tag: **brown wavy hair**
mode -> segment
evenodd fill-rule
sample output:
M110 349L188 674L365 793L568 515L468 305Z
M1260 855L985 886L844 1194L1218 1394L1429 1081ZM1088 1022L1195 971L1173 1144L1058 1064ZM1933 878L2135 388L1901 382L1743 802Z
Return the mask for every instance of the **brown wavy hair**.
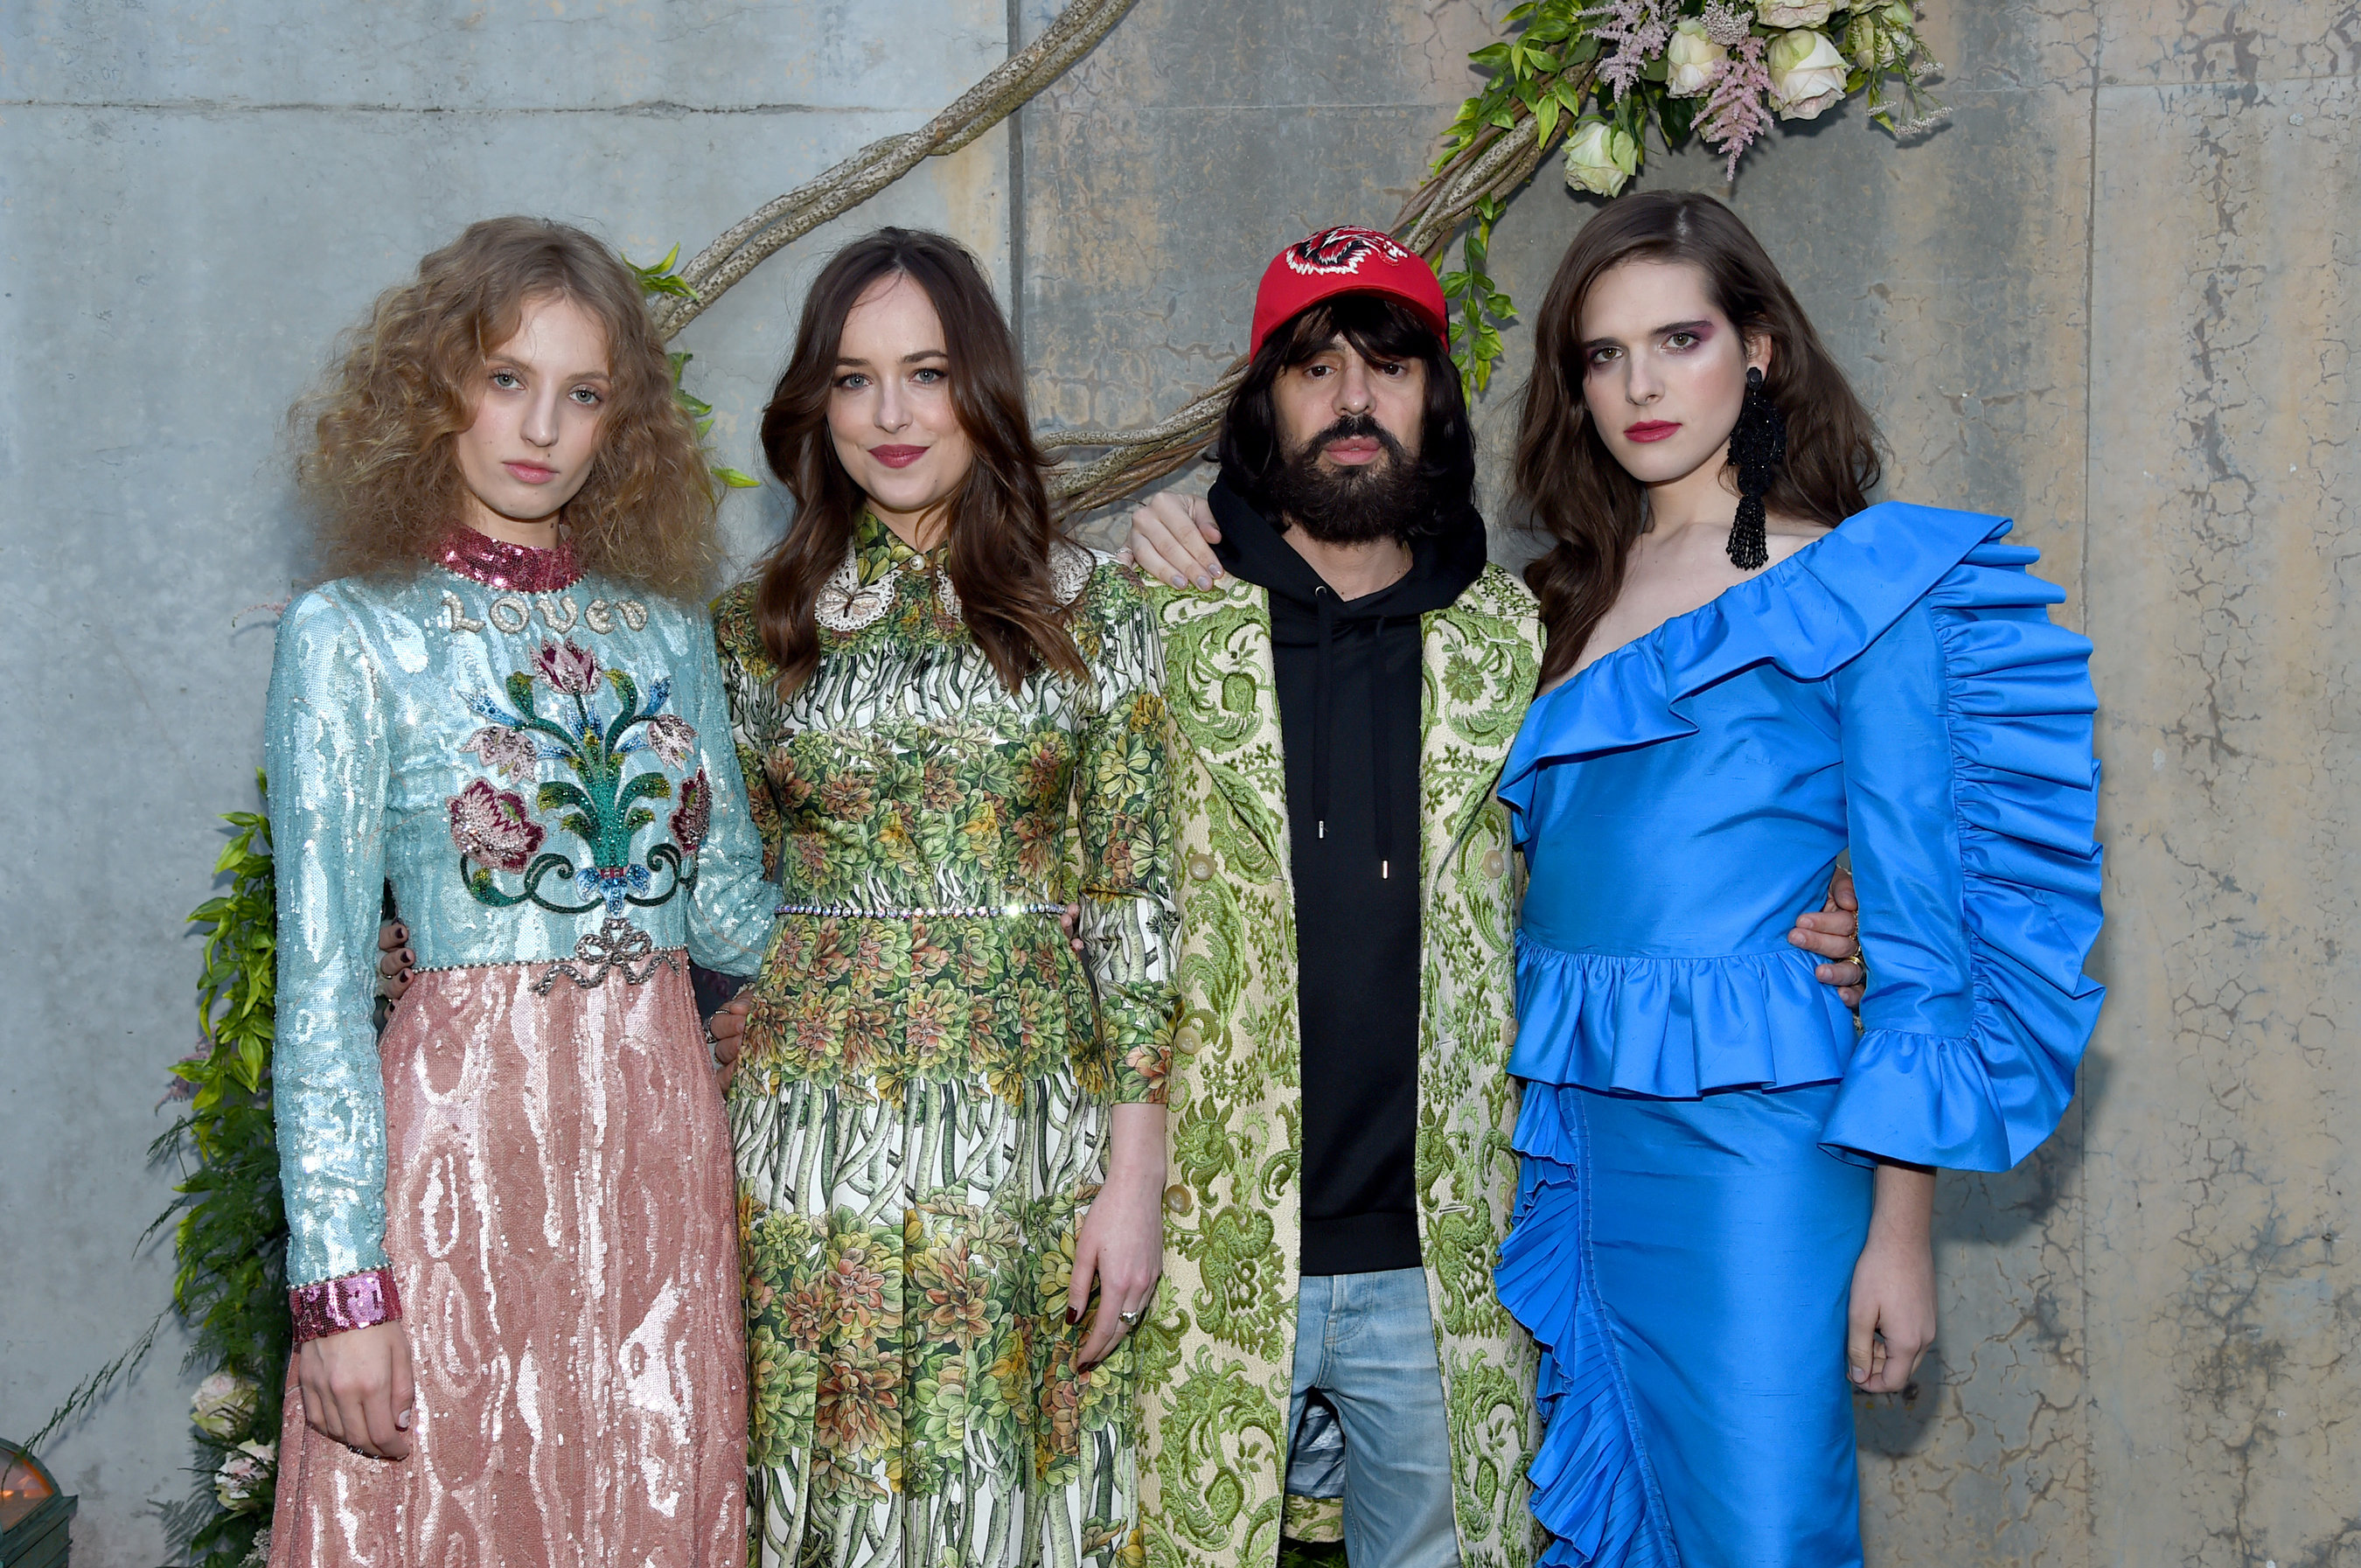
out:
M559 296L583 307L605 328L611 384L599 447L583 488L565 507L561 520L580 566L669 598L700 597L719 557L713 483L692 422L674 396L674 375L635 278L604 244L577 227L532 217L510 216L479 221L421 262L416 279L379 296L367 321L346 334L324 387L290 414L307 442L297 461L298 480L316 516L319 562L327 577L414 573L462 518L465 487L451 439L474 422L473 389L489 353L515 334L528 302Z
M756 619L764 645L780 670L779 691L790 695L808 680L820 656L815 606L823 584L843 563L855 527L869 502L836 455L827 417L845 321L865 291L883 278L904 275L926 291L944 327L952 409L974 452L973 465L949 506L947 569L971 634L1010 691L1044 665L1084 682L1090 675L1066 628L1067 612L1053 590L1050 565L1057 532L1043 480L1044 459L1032 437L1016 346L983 269L965 247L939 234L888 226L851 243L828 261L807 295L794 352L764 411L760 436L769 465L796 502L796 515L786 534L757 563Z
M1832 527L1861 510L1881 475L1880 439L1874 422L1763 247L1737 216L1716 199L1696 192L1653 192L1611 202L1577 234L1557 269L1536 323L1536 365L1525 393L1512 468L1513 488L1536 526L1558 543L1525 569L1549 637L1541 678L1544 686L1569 672L1623 585L1631 544L1648 524L1645 488L1615 459L1596 429L1583 399L1582 307L1598 279L1622 262L1639 259L1688 263L1702 271L1715 307L1750 340L1768 337L1773 348L1763 389L1786 421L1786 455L1765 498L1766 510Z

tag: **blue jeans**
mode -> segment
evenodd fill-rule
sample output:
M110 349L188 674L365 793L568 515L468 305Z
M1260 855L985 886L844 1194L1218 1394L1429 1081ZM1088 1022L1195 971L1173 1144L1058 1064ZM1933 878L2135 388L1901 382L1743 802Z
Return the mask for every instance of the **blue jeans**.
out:
M1310 1391L1318 1390L1334 1409L1345 1438L1343 1507L1346 1552L1353 1568L1455 1568L1459 1562L1454 1526L1449 1432L1422 1267L1373 1273L1306 1277L1301 1281L1289 1438L1291 1451Z

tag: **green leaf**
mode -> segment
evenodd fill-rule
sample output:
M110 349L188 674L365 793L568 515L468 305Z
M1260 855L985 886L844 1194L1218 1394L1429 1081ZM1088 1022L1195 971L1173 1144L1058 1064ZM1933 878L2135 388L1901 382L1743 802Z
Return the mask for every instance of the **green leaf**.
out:
M1546 145L1554 133L1561 107L1558 98L1554 94L1543 99L1535 107L1538 136L1543 144Z
M1503 42L1496 42L1472 52L1469 58L1472 63L1480 69L1496 71L1510 63L1510 46Z
M695 290L670 270L680 254L677 242L662 260L648 267L635 263L624 257L625 265L633 273L643 291L652 294L695 299L699 298Z
M1597 59L1601 51L1600 41L1594 36L1587 34L1563 51L1561 58L1566 66L1587 63Z

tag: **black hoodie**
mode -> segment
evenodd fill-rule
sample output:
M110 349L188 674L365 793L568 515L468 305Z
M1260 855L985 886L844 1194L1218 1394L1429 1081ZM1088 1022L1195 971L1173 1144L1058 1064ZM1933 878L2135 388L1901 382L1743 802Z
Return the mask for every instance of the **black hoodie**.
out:
M1479 575L1488 558L1483 521L1471 507L1413 543L1411 571L1393 586L1345 602L1224 476L1207 498L1223 533L1215 553L1228 573L1268 592L1285 767L1296 916L1302 1082L1301 1272L1310 1277L1420 1266L1413 1180L1420 1004L1420 772L1422 614L1449 607Z

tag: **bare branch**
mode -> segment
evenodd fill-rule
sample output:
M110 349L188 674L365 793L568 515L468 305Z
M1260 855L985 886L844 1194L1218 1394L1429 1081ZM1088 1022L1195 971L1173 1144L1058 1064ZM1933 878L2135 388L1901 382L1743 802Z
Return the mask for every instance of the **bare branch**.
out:
M1089 52L1130 9L1137 0L1074 0L1041 37L986 76L918 130L873 142L804 185L775 198L725 232L678 272L695 296L667 298L654 307L657 328L665 338L674 336L739 280L785 245L870 199L931 156L945 156L967 146L1062 75L1071 65Z

